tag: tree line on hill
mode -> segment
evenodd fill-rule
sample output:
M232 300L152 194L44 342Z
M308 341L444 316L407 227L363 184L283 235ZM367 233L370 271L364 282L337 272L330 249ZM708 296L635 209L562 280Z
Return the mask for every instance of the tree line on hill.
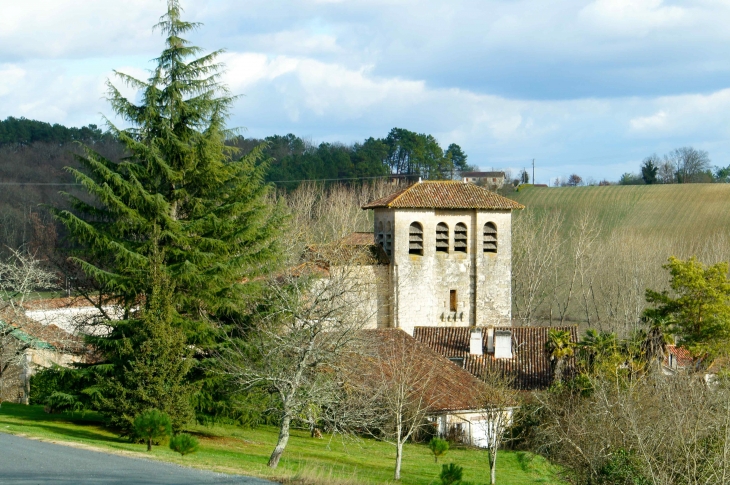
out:
M91 144L111 139L110 133L102 131L97 125L93 124L79 128L71 127L34 120L30 120L23 117L17 118L9 117L4 120L0 120L0 146L7 145L15 145L26 146L35 143L48 143L62 145L72 142L80 142Z
M0 249L3 254L6 248L17 248L24 244L35 244L33 232L41 224L47 233L62 231L61 227L54 227L45 206L66 207L65 199L59 192L77 193L79 187L64 167L76 167L83 151L77 142L91 146L108 160L117 163L129 155L127 147L112 131L103 132L95 125L79 128L72 128L21 118L9 118L0 122L0 183L4 184L0 196ZM461 171L474 169L467 162L467 156L459 145L452 143L444 150L432 135L418 133L400 128L394 128L383 138L370 137L361 143L321 143L317 145L292 134L270 136L263 139L236 137L224 140L226 146L237 149L240 156L257 149L269 162L264 174L264 181L276 183L277 188L289 191L299 186L303 180L322 180L330 184L338 181L347 184L356 184L373 179L395 177L405 180L452 178Z
M726 167L712 166L708 152L689 146L677 148L662 156L653 154L645 158L641 164L639 173L624 173L619 181L621 185L703 183L730 183L730 165Z

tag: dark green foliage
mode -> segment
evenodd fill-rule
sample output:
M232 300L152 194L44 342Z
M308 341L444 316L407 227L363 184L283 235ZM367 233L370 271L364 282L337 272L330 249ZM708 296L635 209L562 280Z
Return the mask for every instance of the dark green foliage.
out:
M272 136L265 139L267 146L263 153L273 159L265 179L277 182L277 186L287 188L295 188L301 180L350 180L354 183L356 178L368 178L388 175L389 171L385 162L389 148L382 141L370 138L363 143L349 146L338 143L322 143L318 146L309 145L293 134L283 136ZM281 181L294 181L288 184Z
M5 144L18 145L27 145L37 142L52 143L58 145L73 142L94 143L113 138L110 134L104 133L94 124L79 128L68 128L59 124L55 124L23 118L8 117L0 122L0 146Z
M639 175L632 173L627 173L622 174L619 180L619 185L644 185L644 180Z
M656 183L657 179L657 175L659 159L656 155L646 158L643 162L641 168L641 176L645 184L647 185Z
M455 171L475 171L479 169L475 166L469 165L467 162L467 158L468 158L466 154L458 144L452 143L448 147L444 155L449 159L450 159Z
M189 454L197 452L199 447L199 441L194 437L188 434L183 433L173 436L170 440L169 445L170 449L184 456L187 454Z
M266 205L269 187L263 182L268 166L262 155L263 145L238 158L234 147L227 146L225 122L234 99L219 82L218 50L200 57L201 50L180 37L198 26L181 20L178 0L167 1L168 10L157 27L166 35L166 46L146 82L117 72L122 82L140 91L140 105L124 97L114 85L108 84L112 109L132 127L122 130L110 125L110 132L123 143L129 156L117 164L88 147L79 159L80 169L68 169L89 194L86 198L68 196L73 210L55 210L55 215L65 227L74 246L71 260L94 282L93 290L121 306L124 320L107 322L112 331L88 339L103 358L93 369L97 376L93 402L117 425L127 429L133 416L144 408L155 407L169 413L176 430L190 418L194 394L205 388L188 383L207 377L199 364L221 343L232 323L245 321L251 300L257 296L256 276L272 269L281 259L276 241L284 222L283 207Z
M434 456L435 462L437 463L439 457L445 455L449 449L449 445L448 441L441 439L437 437L433 437L428 444L429 448Z
M463 468L453 463L442 465L442 470L439 476L441 481L442 485L459 485L461 482L463 474Z
M533 403L524 403L514 411L512 424L506 431L504 441L508 448L513 449L528 449L534 439L535 430L542 424L542 407Z
M440 179L449 178L454 169L450 159L446 157L441 147L432 135L420 134L401 128L393 128L384 141L389 148L387 163L392 173L408 175L410 179L416 180L420 177L428 179Z
M95 400L96 408L108 417L111 424L126 433L130 431L135 418L141 411L154 407L168 415L174 430L178 431L193 418L191 396L200 387L195 383L188 382L187 377L193 363L192 350L187 344L181 322L173 322L172 294L175 288L166 277L160 274L158 263L154 263L152 276L153 284L139 318L120 323L118 329L126 336L111 343L113 348L105 347L109 340L99 340L100 348L108 349L107 354L115 372L101 374L97 386L98 394Z
M142 440L147 444L147 451L151 451L153 442L158 442L172 434L171 422L169 416L155 409L151 409L140 414L135 418L133 423L134 427L134 434L135 438Z
M76 411L89 408L90 396L82 391L89 386L89 374L82 369L73 369L54 366L49 368L39 370L31 376L30 389L30 404L38 404L46 406L53 412L64 411Z
M620 449L598 470L596 479L594 483L597 485L648 485L652 482L645 477L641 471L639 461L632 452Z

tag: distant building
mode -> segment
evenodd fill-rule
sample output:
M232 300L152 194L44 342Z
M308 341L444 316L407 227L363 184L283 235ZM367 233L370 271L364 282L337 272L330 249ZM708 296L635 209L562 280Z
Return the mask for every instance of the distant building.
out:
M492 190L502 188L505 182L505 172L500 171L496 172L461 172L462 180L465 182L487 187Z

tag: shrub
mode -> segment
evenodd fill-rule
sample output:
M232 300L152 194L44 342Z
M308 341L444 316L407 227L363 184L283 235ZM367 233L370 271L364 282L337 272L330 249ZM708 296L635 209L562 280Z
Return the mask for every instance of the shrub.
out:
M632 452L620 449L598 470L596 483L602 485L649 485L650 481L645 477L641 471L639 462Z
M438 457L446 454L449 449L449 445L448 441L441 439L437 437L433 437L428 444L429 449L430 449L434 456L436 464L438 461Z
M172 433L172 429L170 417L166 414L155 409L151 409L140 414L134 419L134 432L136 437L147 443L147 451L151 451L152 442L161 440L168 436Z
M439 476L441 481L442 485L459 485L461 481L463 474L463 468L453 463L447 464L442 465L442 470Z
M198 451L199 441L194 437L188 434L182 433L171 438L169 445L170 449L184 456Z

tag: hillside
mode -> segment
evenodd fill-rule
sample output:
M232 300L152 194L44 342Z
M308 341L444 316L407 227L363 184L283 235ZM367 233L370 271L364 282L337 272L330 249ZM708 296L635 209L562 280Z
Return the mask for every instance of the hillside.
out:
M581 187L549 188L531 187L521 191L511 193L509 197L538 212L561 211L566 219L564 227L568 228L586 210L597 216L602 235L608 235L616 228L642 236L697 239L703 239L727 231L730 227L730 184L673 184L673 185Z

